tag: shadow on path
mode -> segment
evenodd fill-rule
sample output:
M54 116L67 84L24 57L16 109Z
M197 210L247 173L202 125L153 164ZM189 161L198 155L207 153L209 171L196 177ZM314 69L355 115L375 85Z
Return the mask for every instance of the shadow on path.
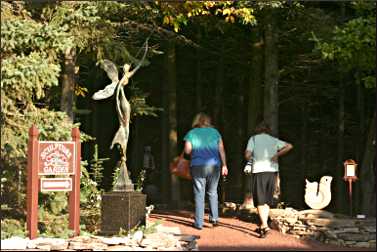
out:
M162 213L160 210L158 214L152 214L150 215L152 218L169 221L175 223L183 225L188 227L192 227L193 222L193 218L191 214L182 212L175 212L176 216L166 215L169 213L167 212ZM229 224L222 221L217 222L219 223L218 227L213 228L211 224L207 223L204 224L204 228L218 229L218 228L222 227L238 231L251 236L258 238L259 236L255 229L253 231L249 228L237 225ZM181 218L189 218L192 220L183 219Z
M173 227L177 227L185 234L198 236L198 244L199 250L224 251L312 251L374 251L374 249L363 249L335 246L321 243L317 241L301 240L288 235L283 234L275 230L271 230L271 233L264 239L260 239L255 231L257 224L249 221L243 221L238 218L226 217L220 217L218 226L214 228L208 222L208 214L205 215L205 222L203 230L198 230L192 227L194 216L193 212L184 210L157 210L149 216L153 220L161 220L164 225Z

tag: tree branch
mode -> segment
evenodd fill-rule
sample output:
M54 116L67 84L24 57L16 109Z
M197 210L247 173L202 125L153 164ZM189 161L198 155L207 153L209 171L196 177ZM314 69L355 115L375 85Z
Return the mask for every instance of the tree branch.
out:
M189 39L182 35L177 34L174 32L163 28L158 26L153 26L149 24L144 23L140 23L132 20L128 20L123 22L114 23L114 26L123 26L140 29L149 32L154 31L161 35L167 39L173 39L178 42L189 45L195 48L201 48L201 46Z

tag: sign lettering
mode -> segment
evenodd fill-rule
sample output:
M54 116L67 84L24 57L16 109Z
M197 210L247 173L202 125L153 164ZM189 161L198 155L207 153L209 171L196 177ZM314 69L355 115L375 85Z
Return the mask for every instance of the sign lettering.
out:
M38 175L63 175L74 174L75 157L74 152L75 154L75 146L74 142L61 142L43 141L39 141L39 149L38 153L39 159L39 170Z

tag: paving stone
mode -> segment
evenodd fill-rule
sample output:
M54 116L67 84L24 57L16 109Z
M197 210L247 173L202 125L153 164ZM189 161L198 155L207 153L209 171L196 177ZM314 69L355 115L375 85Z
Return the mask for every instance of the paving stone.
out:
M1 244L1 249L3 250L7 249L8 250L14 249L12 250L25 250L27 247L29 240L30 239L27 239L19 237L15 236L17 237L12 237L8 239L2 240L1 241L0 246Z
M37 245L37 249L47 251L51 251L52 250L50 245L44 244L46 245Z
M183 241L190 242L194 240L198 239L198 237L193 235L185 235L180 237L180 241Z
M107 251L138 251L139 248L135 248L130 246L118 245L114 245L116 246L112 246L108 247Z
M124 238L120 237L114 237L106 238L108 237L104 237L100 238L100 240L101 242L106 244L109 245L116 245L120 244L124 242Z
M181 234L181 232L179 228L177 227L170 227L159 225L156 227L156 231L159 232L166 233L177 234Z
M97 251L102 251L107 249L108 247L109 246L103 243L93 242L92 244L91 242L89 246L88 244L89 249L90 249Z

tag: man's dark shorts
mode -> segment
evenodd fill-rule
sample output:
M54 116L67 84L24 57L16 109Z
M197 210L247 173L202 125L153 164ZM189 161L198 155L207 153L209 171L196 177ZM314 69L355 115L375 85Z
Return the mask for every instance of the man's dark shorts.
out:
M252 183L252 189L253 201L255 206L258 206L266 204L270 206L272 205L273 201L273 194L276 180L277 172L262 172L260 173L255 173L253 174Z

